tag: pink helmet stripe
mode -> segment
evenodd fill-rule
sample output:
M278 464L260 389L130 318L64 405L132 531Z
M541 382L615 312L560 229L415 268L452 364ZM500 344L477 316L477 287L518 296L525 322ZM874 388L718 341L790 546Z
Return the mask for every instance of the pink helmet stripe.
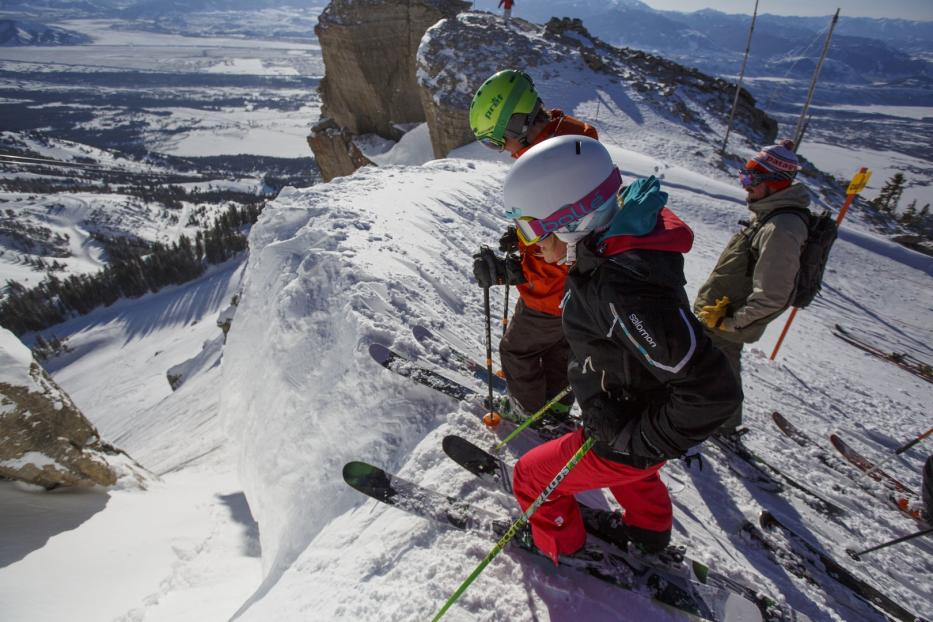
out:
M621 174L617 166L612 171L608 177L586 195L574 203L566 205L544 218L531 221L527 223L539 239L567 225L580 219L598 209L617 193L622 184Z

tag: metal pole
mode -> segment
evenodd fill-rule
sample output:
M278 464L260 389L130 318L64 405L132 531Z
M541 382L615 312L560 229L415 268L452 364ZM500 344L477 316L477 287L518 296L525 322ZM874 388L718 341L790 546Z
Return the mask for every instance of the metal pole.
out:
M866 471L866 475L871 475L879 470L883 466L892 460L897 456L903 453L924 439L933 434L933 428L931 428L896 450L886 458L871 468Z
M925 535L933 533L933 528L928 528L881 544L861 551L856 551L852 549L846 549L847 554L853 559L857 561L861 561L860 557L865 554L874 551Z
M720 154L724 153L733 122L742 85L745 71L750 50L750 46L757 16L758 0L756 0L744 56L736 88L733 104L722 145L720 149Z
M437 622L461 596L469 586L521 528L526 524L534 513L548 498L566 476L588 452L596 440L591 437L583 444L533 503L527 509L510 527L494 547L444 604L431 621Z
M486 361L488 380L488 400L490 412L489 415L493 421L497 415L494 402L493 393L493 378L491 344L491 317L490 294L490 288L485 286L484 292L485 331L486 349Z
M508 325L509 301L509 297L510 287L508 283L505 284L504 305L502 321L502 334L503 338L504 338Z
M797 123L794 134L794 152L798 149L804 133L806 117L808 112L823 63L828 53L830 43L834 29L838 21L840 10L838 7L832 20L831 25L824 44L822 52L814 72L803 109Z
M572 387L568 385L548 402L540 409L523 422L511 433L494 447L491 451L497 452L522 431L546 413L550 407L558 402L572 392Z

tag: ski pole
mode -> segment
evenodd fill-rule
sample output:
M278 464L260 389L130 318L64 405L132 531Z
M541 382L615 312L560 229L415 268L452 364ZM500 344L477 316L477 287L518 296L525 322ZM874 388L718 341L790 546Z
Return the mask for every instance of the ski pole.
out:
M500 418L494 407L493 396L493 375L492 362L491 339L491 318L490 295L490 288L485 286L484 292L485 331L486 349L486 361L488 381L488 400L490 412L484 416L483 420L493 422L497 425Z
M573 389L568 385L548 402L540 409L523 422L504 439L493 448L493 452L497 452L505 445L527 427L542 416L553 405L570 393Z
M567 463L523 514L513 523L492 549L445 603L431 621L437 622L459 598L492 560L527 522L534 513L547 499L565 477L587 453L594 443L594 439L589 437Z
M880 469L884 465L892 460L897 456L903 453L924 439L933 434L933 428L931 428L911 441L896 450L886 458L866 471L866 475L871 475Z
M861 561L860 557L865 554L925 535L928 534L933 533L933 527L931 527L881 544L861 551L856 551L849 548L846 549L847 554L853 559L857 561Z
M871 176L871 171L863 166L853 177L846 191L846 197L843 204L838 213L835 221L837 226L841 224L851 204L855 198L864 188ZM770 356L770 360L774 361L781 346L798 311L798 307L793 307L780 335ZM800 141L795 139L795 144L799 147ZM800 133L802 136L802 129Z
M502 323L502 334L504 338L507 329L508 323L509 301L509 297L510 287L507 282L505 286L504 305Z

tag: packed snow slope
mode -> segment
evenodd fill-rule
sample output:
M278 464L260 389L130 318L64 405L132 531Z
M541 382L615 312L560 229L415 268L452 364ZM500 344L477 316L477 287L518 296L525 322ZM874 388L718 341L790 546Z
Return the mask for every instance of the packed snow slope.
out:
M260 530L265 581L238 611L242 620L406 620L430 618L493 545L484 535L449 530L365 498L343 484L340 469L349 460L363 460L504 515L516 513L515 501L483 487L442 455L441 438L456 433L486 446L498 437L483 428L475 412L384 370L368 357L367 345L375 341L430 364L443 362L412 338L411 327L422 323L482 360L483 296L471 278L471 255L482 243L494 246L505 226L499 194L510 163L473 145L422 166L369 167L325 185L282 192L253 229L239 307L224 352L220 409L239 456L240 479ZM830 335L838 322L926 360L931 360L931 260L900 248L862 229L855 219L835 247L822 296L798 317L776 363L767 358L784 320L776 321L759 344L745 351L747 444L847 509L844 521L829 521L793 494L777 497L734 475L720 452L705 446L706 469L688 472L678 462L666 468L687 486L675 496L675 539L697 557L820 620L880 620L884 617L830 580L818 589L789 575L737 531L741 521L768 507L856 572L917 613L931 614L933 564L930 543L920 541L879 552L857 566L845 557L844 546L865 546L912 531L916 525L791 443L768 421L777 409L818 440L837 430L864 452L879 457L930 426L931 385L893 365L859 352ZM648 600L509 549L497 557L448 615L450 620L662 620L671 616ZM685 264L691 296L707 275L738 220L747 216L742 193L732 178L706 176L690 171L691 153L684 152L679 164L625 148L639 145L636 136L604 132L603 139L628 182L637 176L658 175L675 211L693 228L697 241ZM924 449L921 445L890 465L890 472L918 488ZM534 443L527 436L504 452L510 462ZM502 289L493 289L493 317L502 315ZM476 380L451 375L480 389Z

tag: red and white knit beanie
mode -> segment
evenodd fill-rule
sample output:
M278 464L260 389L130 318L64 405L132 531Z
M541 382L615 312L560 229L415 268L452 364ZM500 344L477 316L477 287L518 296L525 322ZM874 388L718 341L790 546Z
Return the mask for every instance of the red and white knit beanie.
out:
M791 180L801 168L797 157L793 150L795 145L791 139L784 139L773 145L764 148L746 163L746 168L763 170L769 172L785 175Z

